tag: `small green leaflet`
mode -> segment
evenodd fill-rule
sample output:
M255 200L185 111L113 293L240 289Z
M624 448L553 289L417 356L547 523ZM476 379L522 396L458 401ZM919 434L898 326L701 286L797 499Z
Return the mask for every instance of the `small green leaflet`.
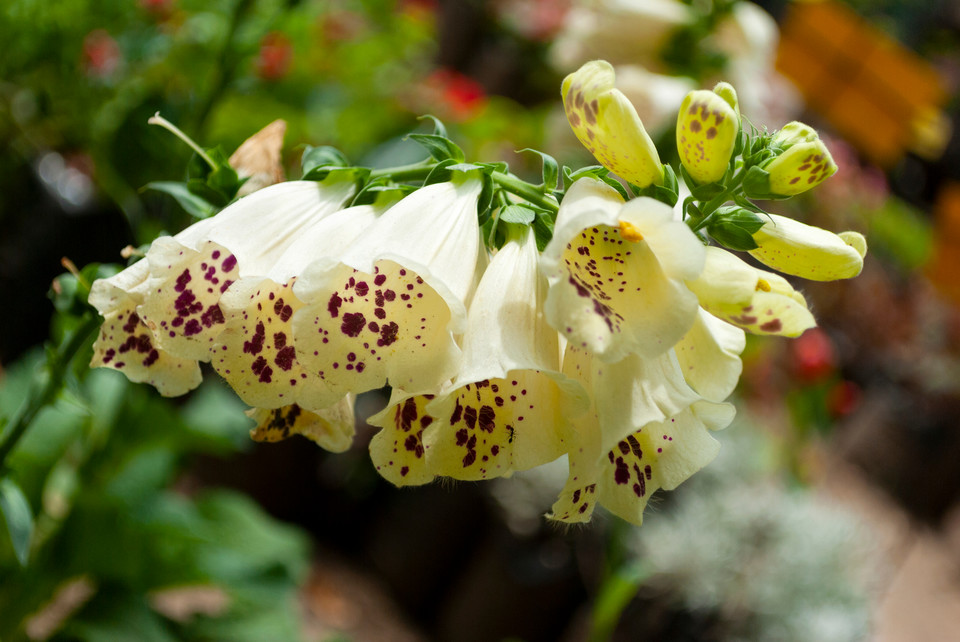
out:
M4 516L12 545L16 556L21 566L26 566L29 554L29 546L34 524L29 504L18 485L12 479L5 478L0 481L0 512Z

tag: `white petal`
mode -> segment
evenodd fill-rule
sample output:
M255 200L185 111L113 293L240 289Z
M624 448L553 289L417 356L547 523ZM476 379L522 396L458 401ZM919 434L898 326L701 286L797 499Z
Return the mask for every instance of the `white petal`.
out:
M431 395L412 395L394 387L388 405L380 412L368 418L367 423L382 428L372 439L369 447L371 458L378 473L396 486L425 484L433 480L435 476L427 467L423 437L424 431L435 419L425 411L425 406L434 397Z

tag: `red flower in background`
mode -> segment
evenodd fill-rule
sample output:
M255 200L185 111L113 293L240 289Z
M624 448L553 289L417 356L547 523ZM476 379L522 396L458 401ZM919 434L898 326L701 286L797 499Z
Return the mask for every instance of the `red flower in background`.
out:
M256 73L262 80L273 81L281 79L289 72L293 55L293 48L291 40L281 32L273 31L266 34L261 41L259 53L256 63Z
M427 110L441 113L443 117L455 121L463 121L471 119L479 113L486 104L487 98L484 88L475 80L455 70L443 68L435 71L427 77L424 83Z
M836 365L836 357L833 345L827 334L819 328L812 328L793 341L790 345L792 359L791 368L796 377L803 382L810 383L822 380L834 372Z
M83 42L82 52L84 69L87 75L103 79L112 76L118 69L122 61L122 54L116 41L104 29L99 29L89 32Z
M167 18L173 13L175 0L140 0L140 6L154 17L162 20Z

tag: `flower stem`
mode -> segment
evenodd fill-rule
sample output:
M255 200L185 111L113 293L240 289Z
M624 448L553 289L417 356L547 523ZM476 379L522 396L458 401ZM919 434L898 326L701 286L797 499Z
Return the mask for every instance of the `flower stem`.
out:
M212 170L217 168L215 163L209 155L196 143L177 127L159 115L158 111L154 116L148 119L148 124L157 125L166 129L178 137L190 147L209 165Z
M370 180L386 177L398 182L412 181L425 179L433 169L437 163L431 160L427 160L416 163L389 168L371 170L370 175Z
M516 195L537 206L554 213L558 211L559 207L556 201L542 192L536 187L511 174L493 171L492 176L493 180L504 190Z
M7 457L25 433L38 413L46 406L53 402L62 387L66 372L77 353L100 326L101 318L91 312L86 317L67 342L61 346L59 350L48 358L49 376L38 394L32 395L23 404L12 422L12 426L0 447L0 470L2 470Z

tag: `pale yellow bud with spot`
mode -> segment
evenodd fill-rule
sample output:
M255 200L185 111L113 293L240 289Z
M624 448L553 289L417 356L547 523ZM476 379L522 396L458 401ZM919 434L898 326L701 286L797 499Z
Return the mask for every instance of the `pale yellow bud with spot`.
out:
M795 121L788 124L773 136L773 143L785 150L777 157L762 166L769 174L769 193L784 196L792 196L811 189L822 182L837 171L837 166L825 145L814 129L803 123Z
M719 83L713 91L697 90L687 94L679 110L676 132L677 146L682 164L693 179L699 183L711 183L721 180L727 169L740 129L740 120L736 93L733 87L727 83Z
M633 105L624 94L614 87L615 69L606 61L598 60L586 63L577 71L567 76L562 83L562 95L566 116L575 135L603 167L641 188L662 183L664 178L663 169L656 147L645 129Z
M855 277L861 272L867 248L866 241L862 234L851 231L838 234L782 216L769 214L770 220L752 235L759 247L749 252L752 256L769 267L784 273L816 281L829 281Z

